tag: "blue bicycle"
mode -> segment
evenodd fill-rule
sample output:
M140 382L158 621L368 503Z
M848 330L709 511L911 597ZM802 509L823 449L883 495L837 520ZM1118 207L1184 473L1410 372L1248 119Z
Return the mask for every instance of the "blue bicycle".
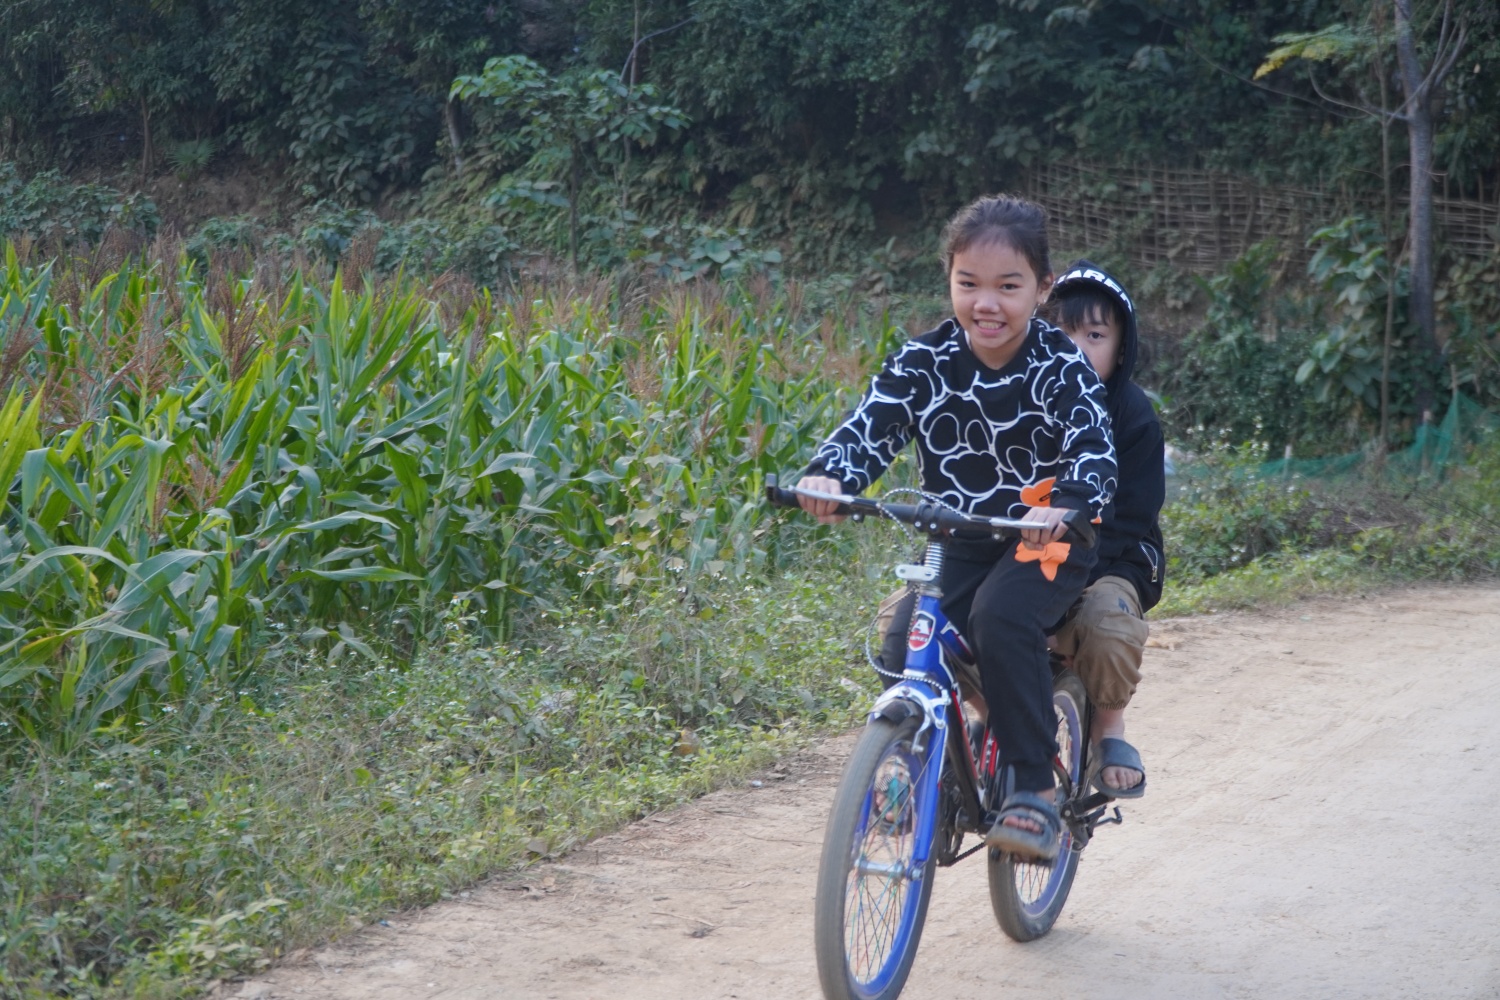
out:
M815 903L815 948L822 990L827 1000L894 1000L905 984L917 950L931 893L935 865L949 866L985 848L984 842L963 851L965 834L981 835L995 823L998 749L989 730L966 726L960 683L975 684L979 674L964 638L942 613L940 579L948 538L1008 538L1033 525L1023 521L969 515L932 502L905 504L779 488L776 477L767 476L766 498L773 505L796 507L798 494L841 503L840 511L858 520L871 515L907 524L928 537L922 564L897 566L896 575L919 593L908 633L908 655L903 676L877 699L840 781L826 829ZM1054 671L1054 693L1059 751L1054 760L1062 825L1057 860L1043 865L989 848L988 871L992 909L1003 931L1016 941L1031 941L1050 931L1068 897L1081 853L1099 824L1120 822L1119 810L1106 817L1111 798L1087 788L1087 740L1092 710L1080 679L1069 670ZM1096 533L1086 520L1067 518L1070 540L1091 547Z

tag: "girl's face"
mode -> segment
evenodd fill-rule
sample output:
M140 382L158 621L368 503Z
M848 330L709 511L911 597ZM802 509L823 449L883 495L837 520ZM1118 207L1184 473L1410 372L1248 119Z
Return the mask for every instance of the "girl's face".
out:
M1023 254L1004 243L991 240L974 244L954 254L950 270L950 292L954 313L967 335L971 349L983 364L992 369L1001 368L1013 358L1024 343L1030 320L1039 304L1044 301L1052 283L1052 274L1037 276Z

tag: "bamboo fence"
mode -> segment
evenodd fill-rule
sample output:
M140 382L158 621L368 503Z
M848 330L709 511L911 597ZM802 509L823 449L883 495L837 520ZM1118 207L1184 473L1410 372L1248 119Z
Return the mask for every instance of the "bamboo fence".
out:
M1110 167L1078 161L1059 161L1032 167L1025 180L1026 195L1047 209L1054 246L1070 251L1116 249L1147 270L1163 262L1200 274L1217 271L1257 243L1271 238L1281 244L1290 260L1304 264L1310 255L1305 243L1313 231L1355 211L1378 218L1381 206L1325 189L1264 185L1250 178L1212 171L1156 166ZM1455 253L1485 257L1495 251L1500 233L1500 204L1436 197L1435 214L1439 238Z

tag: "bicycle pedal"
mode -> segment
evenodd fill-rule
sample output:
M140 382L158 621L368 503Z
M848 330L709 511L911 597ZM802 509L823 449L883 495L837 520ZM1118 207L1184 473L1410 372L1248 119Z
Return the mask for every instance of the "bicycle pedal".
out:
M1113 817L1102 815L1094 821L1094 826L1105 825L1119 825L1123 823L1123 818L1119 806L1113 807ZM1101 809L1101 814L1106 810Z

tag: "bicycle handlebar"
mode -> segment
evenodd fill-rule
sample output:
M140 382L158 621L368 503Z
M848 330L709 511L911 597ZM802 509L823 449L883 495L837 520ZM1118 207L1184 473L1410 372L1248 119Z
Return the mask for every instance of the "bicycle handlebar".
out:
M932 537L1000 539L1014 537L1027 528L1045 528L1045 523L967 514L930 502L915 504L885 503L861 497L792 488L780 488L777 475L767 475L765 491L767 502L775 506L800 508L798 495L839 503L836 513L884 517L909 524ZM1097 531L1081 511L1067 510L1062 520L1068 529L1062 539L1091 549L1097 542Z

